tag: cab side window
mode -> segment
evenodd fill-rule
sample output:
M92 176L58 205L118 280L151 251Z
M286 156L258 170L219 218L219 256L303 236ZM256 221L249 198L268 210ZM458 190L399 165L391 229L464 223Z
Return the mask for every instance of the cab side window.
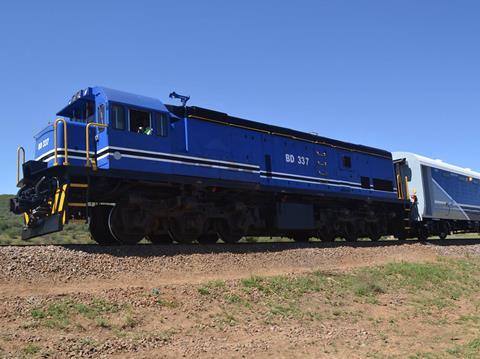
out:
M124 107L119 105L111 105L110 110L110 125L114 128L120 130L125 130L125 114Z
M159 136L164 137L168 136L169 117L168 114L164 113L157 112L156 114L155 112L155 122L156 134Z
M98 123L103 124L105 124L105 106L104 104L100 104L98 108ZM100 127L99 130L99 132L103 132L104 128L102 127Z
M130 107L129 111L130 131L133 132L145 134L150 134L145 132L147 130L151 128L150 112L139 110L131 109Z

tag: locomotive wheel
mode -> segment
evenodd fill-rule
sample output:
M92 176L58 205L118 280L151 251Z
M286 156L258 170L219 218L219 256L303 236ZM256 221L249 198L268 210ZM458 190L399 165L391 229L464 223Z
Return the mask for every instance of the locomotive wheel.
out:
M379 230L378 231L378 226L375 224L370 224L368 227L368 236L371 240L372 241L377 241L381 238L381 234Z
M448 224L444 223L441 223L440 226L441 228L438 235L441 240L442 240L446 239L449 233L449 228Z
M406 235L405 231L401 231L403 232L399 232L395 233L394 237L398 240L400 241L404 241L407 240L407 233Z
M429 232L428 229L422 226L418 228L417 238L422 241L427 240L429 236Z
M119 244L116 240L111 233L109 228L108 221L109 215L112 207L108 206L96 206L91 209L91 215L89 223L89 229L92 239L96 242L101 245L112 245Z
M151 234L146 237L150 242L151 242L154 244L167 244L172 243L172 240L169 234L161 234L153 235L155 234Z
M333 233L322 233L318 235L319 239L323 242L334 242L336 237Z
M191 225L193 223L189 219L184 218L180 219L170 219L169 224L168 232L172 240L178 242L176 243L191 244L200 237L201 233L198 229Z
M309 242L310 238L310 235L306 234L305 234L299 233L301 234L295 234L291 237L293 238L295 242L305 242L303 243Z
M217 224L217 233L220 238L223 242L228 243L236 243L240 241L242 237L242 235L238 233L233 232L227 221L219 221Z
M200 244L213 244L217 242L218 240L218 238L217 234L203 234L197 239Z
M323 227L321 231L319 232L318 233L318 238L323 242L334 242L336 238L336 236L333 230L329 229L327 228L329 227Z
M124 216L121 214L124 209L120 206L115 206L110 212L108 219L108 224L111 234L119 243L124 244L134 244L138 243L142 239L144 235L141 233L136 233L127 231L124 221Z
M352 242L357 241L358 237L358 235L355 229L353 224L346 224L344 227L344 231L343 235L344 239L348 242Z

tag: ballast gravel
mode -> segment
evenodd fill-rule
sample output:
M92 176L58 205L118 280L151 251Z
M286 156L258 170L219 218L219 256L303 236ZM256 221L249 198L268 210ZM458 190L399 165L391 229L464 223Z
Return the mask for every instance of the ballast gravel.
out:
M40 246L0 246L0 281L24 281L28 282L43 281L64 282L87 279L91 277L97 279L110 279L126 275L143 277L147 274L167 280L171 278L181 279L190 277L229 274L234 277L240 277L259 272L266 274L273 274L298 270L337 269L379 264L394 260L426 260L433 259L438 255L480 255L480 244L474 240L451 245L436 245L434 241L426 243L410 242L400 243L387 241L374 243L368 242L323 244L315 242L306 244L290 243L264 243L228 245L220 244L204 246L198 245L183 246L177 245L148 245L105 247L94 245Z

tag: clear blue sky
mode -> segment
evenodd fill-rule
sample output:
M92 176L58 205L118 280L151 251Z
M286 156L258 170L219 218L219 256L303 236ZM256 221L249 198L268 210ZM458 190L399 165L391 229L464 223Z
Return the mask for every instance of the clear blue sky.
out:
M160 98L166 102L171 90L191 95L191 104L220 110L238 116L391 150L409 150L480 171L479 139L480 132L480 2L476 0L448 1L437 0L261 1L171 1L4 1L0 9L0 96L2 125L0 158L3 172L0 178L0 193L13 193L15 189L15 152L17 144L23 144L32 157L34 133L50 121L76 90L93 85L101 85Z

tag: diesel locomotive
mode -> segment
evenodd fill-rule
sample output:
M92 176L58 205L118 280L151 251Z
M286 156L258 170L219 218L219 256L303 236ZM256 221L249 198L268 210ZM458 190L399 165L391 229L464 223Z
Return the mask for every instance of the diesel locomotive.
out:
M436 191L436 187L414 175L419 167L413 163L413 158L400 153L394 161L390 152L362 145L354 144L235 117L222 112L187 105L188 98L172 92L171 97L181 99L181 105L167 105L156 99L101 87L90 87L76 93L65 107L57 113L58 118L35 135L35 160L25 161L25 152L20 146L16 155L19 166L17 170L18 193L10 202L10 211L24 216L23 240L59 231L70 221L87 221L93 239L100 244L134 244L145 238L155 243L192 242L213 243L220 239L227 243L237 242L244 236L283 236L306 242L313 237L329 242L340 236L351 242L363 236L376 240L385 235L392 235L401 239L411 236L423 237L455 230L477 230L480 211L479 175L472 172L462 184L475 185L477 190L474 204L471 199L463 200L473 212L468 218L442 218L441 225L434 224L437 208L432 206L419 209L418 200L412 202L409 186L413 184L420 190ZM436 174L436 166L424 175Z

